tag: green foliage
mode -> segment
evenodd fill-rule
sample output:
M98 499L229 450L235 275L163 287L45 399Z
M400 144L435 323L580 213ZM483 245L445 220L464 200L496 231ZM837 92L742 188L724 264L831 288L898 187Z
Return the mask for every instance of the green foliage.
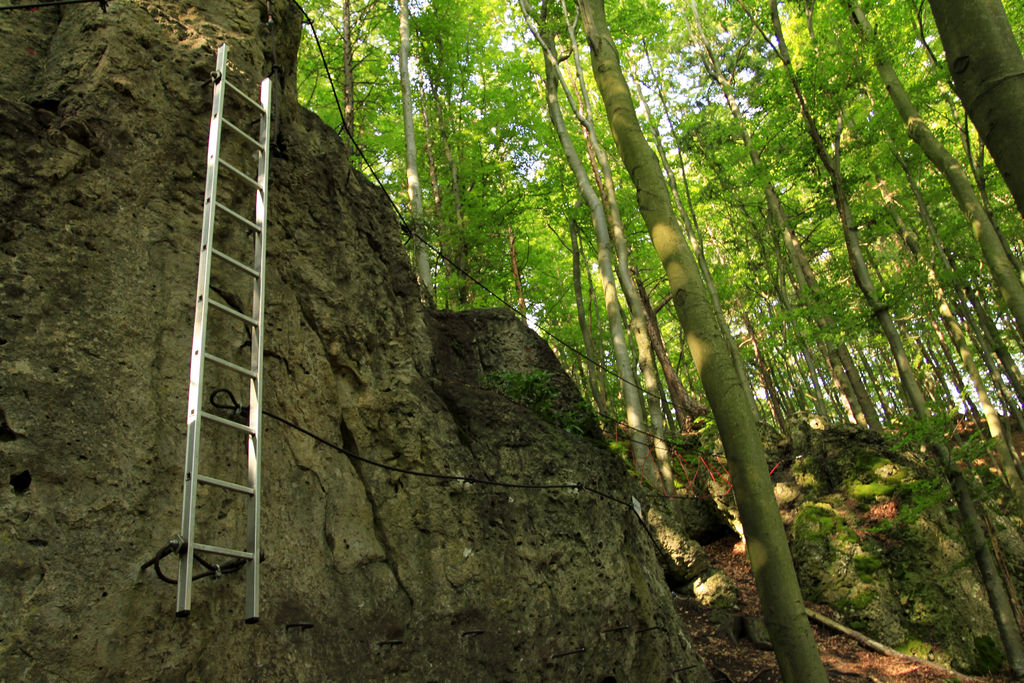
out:
M546 371L538 370L527 373L507 372L492 373L484 377L484 385L529 408L542 419L559 427L568 433L578 435L586 434L594 423L595 418L587 403L579 401L565 407L559 391L552 382L554 375Z
M813 407L813 385L829 387L819 343L850 343L858 364L878 378L874 398L900 412L902 403L887 344L855 287L827 178L813 151L785 68L759 31L771 32L766 5L682 0L606 0L609 19L625 66L636 72L635 96L643 95L652 109L651 135L663 143L687 213L693 222L721 300L727 326L736 337L759 399L765 400L741 318L751 316L787 412L814 409L830 421L843 421L843 410L833 396ZM571 214L585 227L590 218L576 206L578 191L549 125L540 85L541 55L514 3L485 0L421 0L412 3L416 136L426 212L421 230L448 259L431 256L437 306L452 309L498 305L518 298L510 267L509 235L515 239L526 310L542 329L565 342L563 361L582 386L586 367L571 349L583 349L572 289L566 220ZM948 291L978 291L980 307L998 311L974 238L945 182L909 139L844 4L781 3L781 21L793 58L794 75L827 142L838 155L865 253L881 295L896 317L918 375L935 389L934 421L897 418L902 443L915 446L945 437L949 414L963 411L948 395L951 355L933 370L920 342L941 347L932 326L937 310L936 295L923 264L938 260L909 182L912 178L954 268L938 268L937 278ZM1000 177L973 136L962 139L963 112L951 90L932 18L902 0L879 0L865 6L877 34L876 52L891 57L910 95L937 136L968 169L968 148L980 164L976 174L1009 244L1020 244L1024 231ZM356 139L399 207L405 208L404 137L396 69L397 18L393 3L352 0ZM668 295L659 259L646 239L627 172L616 165L612 170L632 255L653 302ZM341 121L308 26L297 64L299 100L337 129ZM775 188L818 281L816 292L795 291L793 266L765 205L765 186ZM340 95L342 64L342 3L310 0L303 3L316 25ZM594 261L593 236L581 234L585 320L595 339L597 360L611 366L599 284L585 281ZM701 387L670 305L657 317L678 372L698 396ZM559 36L559 56L568 56L568 32L558 3L551 3L547 23ZM724 80L714 79L705 50L696 43L698 16ZM918 235L921 257L912 257L897 236L898 223ZM615 145L601 110L595 112L598 138L614 159ZM611 414L622 418L616 378L603 374ZM590 73L573 89L595 95ZM874 483L862 476L865 501ZM762 162L754 167L749 149L757 150ZM1011 3L1011 21L1024 11ZM573 130L578 150L585 141Z

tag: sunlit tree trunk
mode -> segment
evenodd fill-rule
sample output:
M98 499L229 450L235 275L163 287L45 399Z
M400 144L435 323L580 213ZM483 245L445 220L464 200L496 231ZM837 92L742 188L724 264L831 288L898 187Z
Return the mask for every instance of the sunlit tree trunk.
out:
M526 317L526 306L523 283L520 270L517 251L515 245L516 237L510 224L506 230L509 246L509 257L513 279L513 283L517 294L517 306L521 316Z
M434 146L431 137L431 126L427 108L423 107L420 112L424 130L424 150L426 155L428 167L428 177L430 185L433 209L433 218L437 224L443 222L443 208ZM421 97L425 94L421 91Z
M757 410L749 379L741 354L724 315L719 294L708 265L701 235L694 216L687 212L684 208L675 177L661 142L657 127L646 101L637 87L637 97L643 112L653 128L653 138L657 154L672 193L678 217L690 243L690 247L694 254L709 296L720 329L729 346L730 353L739 376L744 385L744 393L750 397L752 409ZM680 166L684 161L680 151Z
M350 135L355 136L354 120L355 110L354 66L353 62L352 15L351 0L344 0L342 11L343 27L343 125Z
M445 121L441 98L435 89L433 94L438 112L438 129L449 173L451 194L453 205L453 221L448 230L450 254L454 261L454 266L449 266L448 274L459 283L456 293L456 300L459 305L467 305L470 300L470 286L466 274L469 263L468 250L464 233L466 221L464 212L458 162L453 151L448 126Z
M778 394L774 377L768 362L760 348L754 326L748 314L744 314L742 318L748 332L750 341L755 358L755 362L769 405L773 417L780 430L786 431L787 427L786 413L783 408L782 403Z
M606 20L603 0L581 0L579 4L591 53L591 65L620 156L636 188L638 204L656 251L664 265L678 317L717 423L728 461L751 564L761 599L765 623L773 643L782 675L786 681L808 683L828 680L804 609L782 521L773 493L755 416L751 410L704 289L698 266L674 214L670 196L657 158L644 137Z
M995 445L999 467L1002 471L1004 478L1016 500L1019 513L1024 514L1024 485L1018 472L1014 457L1002 425L1001 419L989 398L987 389L968 344L966 334L953 312L953 307L935 268L940 266L947 276L952 272L944 256L935 225L916 185L912 184L912 190L915 196L919 216L931 238L932 250L935 255L934 264L924 264L927 270L929 282L937 295L939 314L948 333L973 384L987 427ZM922 260L916 240L904 240L905 247L917 258ZM954 376L954 384L962 391L964 382L958 376ZM899 215L894 211L892 215L898 225L903 225ZM951 369L956 373L956 363L950 363ZM909 169L904 166L904 170L909 180ZM968 320L963 314L960 319Z
M583 130L596 181L600 188L608 219L611 236L616 255L615 264L619 282L629 310L629 327L637 347L637 357L644 384L649 421L652 431L653 455L666 491L672 491L673 475L669 460L668 448L664 438L665 430L663 412L660 403L660 392L657 366L652 349L646 310L643 306L629 270L630 253L615 191L614 180L606 152L598 140L592 109L575 38L575 30L564 0L561 2L579 87L579 105L574 104L562 78L558 78Z
M1024 130L1024 57L1000 0L930 0L930 5L946 54L946 58L956 91L1014 198L1020 213L1024 215Z
M686 390L673 365L665 347L660 327L657 323L657 318L637 270L631 266L631 271L643 305L646 311L650 338L655 352L659 359L666 382L667 388L676 412L681 422L685 424L691 422L693 418L706 415L709 410L702 403Z
M417 156L409 64L411 39L408 0L400 0L399 26L400 36L399 56L405 143L407 189L412 213L413 229L419 237L413 239L415 269L421 286L421 295L429 306L433 304L433 287L424 227L421 185L418 172Z
M578 322L583 340L586 357L583 362L586 366L586 376L588 385L598 413L606 416L608 412L603 382L598 374L598 357L590 325L587 320L582 290L580 256L579 244L577 235L578 229L575 219L570 217L569 224L572 257L573 279L573 285Z

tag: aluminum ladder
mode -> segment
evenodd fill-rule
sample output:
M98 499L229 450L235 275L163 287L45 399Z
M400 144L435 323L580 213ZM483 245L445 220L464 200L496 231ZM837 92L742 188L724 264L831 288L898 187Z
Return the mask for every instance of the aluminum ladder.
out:
M215 70L211 75L214 85L208 147L206 180L188 396L186 445L180 537L176 538L179 558L176 614L184 617L190 613L196 553L233 558L234 566L245 563L245 622L254 624L259 618L260 558L260 513L265 265L271 98L271 79L263 79L258 103L228 80L227 45L219 46ZM196 541L196 513L199 486L216 487L246 498L247 513L246 534L244 551ZM203 428L212 424L218 429L236 430L245 435L247 482L237 483L199 473ZM212 396L204 404L206 363L216 364L248 385L248 421L241 412L234 420L211 412ZM241 321L250 336L249 367L228 360L207 350L211 314ZM251 308L248 312L211 298L211 274L215 265L223 266L235 276L252 282ZM231 181L255 189L255 214L252 220L216 200L221 170L233 177ZM249 265L214 247L215 219L223 215L226 229L246 231L251 238L252 259ZM221 158L223 132L254 154L257 168L255 177ZM256 137L224 118L225 101L229 96L231 105L259 115L259 129ZM221 569L199 556L198 560L216 575Z

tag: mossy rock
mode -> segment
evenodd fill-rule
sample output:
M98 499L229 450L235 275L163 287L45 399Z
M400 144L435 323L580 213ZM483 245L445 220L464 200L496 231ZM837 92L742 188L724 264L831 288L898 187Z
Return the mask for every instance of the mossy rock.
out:
M792 552L805 599L830 604L837 609L845 623L885 642L900 643L907 637L900 618L901 608L894 595L889 576L874 544L869 540L862 541L857 533L833 506L825 503L808 503L800 507L792 525Z
M984 652L985 638L998 642L995 624L969 551L960 535L958 526L947 514L944 506L933 506L911 521L896 524L887 533L885 564L893 578L893 582L910 636L929 643L943 651L932 654L940 659L948 659L953 668L969 673L984 673L984 668L991 659L990 654Z
M736 610L738 603L738 589L730 577L720 570L711 569L695 580L692 585L693 593L698 602L706 607L731 610Z
M793 438L794 462L790 479L800 489L790 527L793 556L805 598L837 608L843 622L891 646L941 661L967 673L984 674L1001 666L1002 656L995 624L971 554L964 541L949 485L936 465L915 451L900 452L885 445L881 437L864 435L858 428L847 426L822 430L806 429ZM1020 519L1004 517L995 509L987 511L995 537L1018 590L1024 594L1024 544Z

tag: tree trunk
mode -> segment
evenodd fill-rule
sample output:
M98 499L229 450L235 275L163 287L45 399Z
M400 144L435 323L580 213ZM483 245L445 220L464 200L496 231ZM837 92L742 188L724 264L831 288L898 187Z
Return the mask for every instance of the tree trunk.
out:
M725 318L717 288L711 275L698 226L695 217L690 215L684 208L675 178L660 140L660 136L646 101L638 89L637 96L643 111L654 129L655 149L672 193L675 207L694 254L709 296L719 327L729 346L730 353L739 376L744 385L744 393L750 397L752 409L756 411L757 407L743 360L730 328ZM680 162L682 162L682 155L680 150Z
M787 432L787 425L786 414L783 408L782 403L778 394L775 381L768 363L761 351L753 324L748 315L744 314L742 318L748 331L749 337L755 357L755 361L765 392L773 418L781 431Z
M952 307L936 271L936 267L943 268L948 276L950 271L943 267L942 248L936 229L918 188L911 182L921 220L931 238L933 251L936 255L935 264L926 264L929 282L936 291L939 313L975 389L988 430L995 444L999 467L1016 502L1018 514L1024 514L1024 486L1015 463L1015 459L1003 429L1000 417L989 398L987 389L967 342L964 330L954 315ZM955 364L951 363L954 373L954 381L961 390L964 382L957 375ZM907 241L906 245L915 256L920 257L915 242ZM910 180L909 168L903 167Z
M351 0L344 0L342 13L343 19L343 126L354 139L355 134L354 123L354 75L353 56L354 52L351 25Z
M990 153L1014 198L1019 212L1024 215L1024 127L1024 58L1000 0L974 0L968 3L960 0L930 0L930 5L943 45L956 92Z
M587 320L582 293L580 258L580 253L577 235L578 227L575 219L570 217L569 224L573 269L573 286L576 304L577 317L584 345L587 382L596 408L600 415L607 415L608 411L603 381L598 374L599 366L597 362L598 357L590 325Z
M599 142L574 32L565 1L561 2L580 89L579 106L575 107L575 114L582 126L594 169L596 180L601 190L609 222L610 232L616 255L615 264L619 282L630 312L629 327L637 346L637 357L644 384L649 419L652 429L653 456L667 494L674 491L672 470L665 438L664 418L661 406L657 366L652 350L647 314L629 271L630 253L615 191L614 180L606 152ZM565 86L564 79L558 79Z
M765 622L773 643L782 675L786 681L808 683L827 679L803 605L782 521L774 496L755 415L751 411L701 281L700 272L673 213L670 197L657 158L644 138L605 17L603 0L581 0L579 4L591 53L592 68L620 156L636 188L638 204L656 250L666 270L677 314L718 426L727 457L741 519L747 539L748 554L761 598Z
M421 288L421 295L427 305L433 305L433 286L427 247L425 241L421 185L418 172L417 153L409 68L409 60L411 40L408 0L400 0L400 42L399 57L406 158L406 169L407 187L412 214L413 230L419 236L413 239L415 267Z
M541 45L545 64L545 93L549 115L580 191L590 211L597 236L598 268L611 337L629 429L628 437L634 461L645 480L656 488L661 489L662 475L649 457L649 449L640 394L626 341L621 308L616 287L607 219L602 203L589 180L587 173L568 133L558 100L558 65L550 48L553 40L550 36L537 33L536 38ZM529 13L524 1L520 0L521 9L529 22Z
M509 256L512 272L514 285L517 295L517 304L520 315L525 319L527 312L522 279L515 244L516 238L510 223L506 229L509 245Z
M679 377L673 366L666 350L660 328L657 322L657 316L652 307L645 288L635 267L630 268L643 305L646 311L650 337L652 345L662 367L670 397L680 421L688 425L696 417L707 415L708 409L702 403L688 392Z
M856 423L880 430L881 424L874 406L845 344L834 345L827 341L825 348L835 385ZM797 237L772 181L768 179L765 184L764 192L769 214L776 228L780 230L793 266L798 297L808 306L817 296L817 283L809 262ZM741 111L733 95L731 85L720 65L703 30L702 22L695 4L691 1L692 27L704 51L706 68L722 90L733 118L740 127L740 133L753 167L761 173L766 174L758 149L753 143ZM824 333L836 328L832 315L824 314L814 318L817 325Z

